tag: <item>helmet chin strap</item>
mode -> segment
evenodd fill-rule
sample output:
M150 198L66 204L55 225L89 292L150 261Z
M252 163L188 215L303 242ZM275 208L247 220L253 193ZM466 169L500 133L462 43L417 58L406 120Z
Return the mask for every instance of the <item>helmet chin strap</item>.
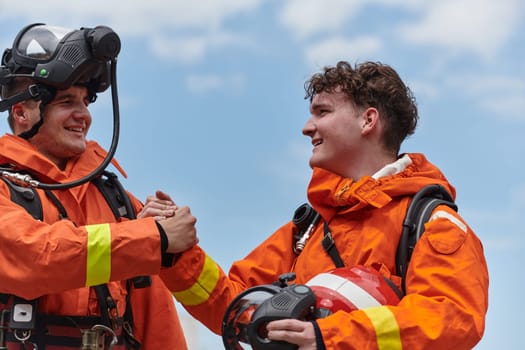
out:
M4 102L0 107L0 111L5 111L17 103L32 99L36 101L42 101L39 107L40 111L40 120L36 123L28 130L19 134L18 136L28 140L36 134L43 123L43 112L46 104L50 102L54 97L56 93L56 89L52 87L40 84L35 84L28 86L28 88L20 93L13 96L1 102Z
M43 118L43 110L45 107L42 103L40 106L40 118L38 122L33 125L30 129L21 133L16 136L26 139L24 140L28 140L34 136L38 131L43 124L44 119Z
M43 116L45 107L53 99L56 94L56 89L44 85L40 85L41 90L37 99L41 101L39 106L40 112L40 118L38 122L33 125L30 129L19 134L18 136L27 140L35 136L38 131L43 124L44 120ZM97 95L93 91L92 87L87 87L90 104L96 101Z
M111 162L117 148L120 128L120 118L116 77L116 68L117 60L115 58L110 61L110 83L113 108L113 133L110 147L104 159L98 167L89 174L81 178L65 183L42 183L33 179L29 176L0 170L0 175L14 180L22 184L46 190L63 190L78 186L92 180L101 174ZM38 100L42 101L41 105L41 120L28 131L24 132L20 136L29 138L35 135L42 123L42 113L44 106L54 98L56 89L48 85L38 84L30 87L25 91L8 99L10 103L5 110L15 103L30 99ZM90 101L94 101L96 97L96 90L87 85ZM38 93L25 98L20 98L19 95L26 94L30 90L36 88Z

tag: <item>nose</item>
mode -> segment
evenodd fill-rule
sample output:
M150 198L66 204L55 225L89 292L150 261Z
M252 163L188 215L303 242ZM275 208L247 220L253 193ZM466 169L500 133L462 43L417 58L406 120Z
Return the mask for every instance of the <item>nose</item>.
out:
M312 117L310 117L306 122L302 130L303 135L307 136L312 137L316 129L315 124Z
M89 110L87 106L83 103L79 103L75 108L74 112L72 113L73 117L74 118L78 120L82 120L89 124L91 120L91 115Z
M83 101L78 101L80 102L75 103L75 107L74 114L80 116L90 115L90 113L88 107Z

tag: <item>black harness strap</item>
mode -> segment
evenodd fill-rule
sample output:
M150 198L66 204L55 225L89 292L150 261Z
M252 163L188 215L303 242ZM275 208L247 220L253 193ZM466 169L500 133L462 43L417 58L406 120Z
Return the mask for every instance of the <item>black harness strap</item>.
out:
M10 199L15 203L21 206L30 214L37 220L43 221L43 213L42 204L39 196L33 188L18 185L4 177L0 178L8 185L10 192Z
M133 349L137 350L141 348L141 344L134 336L133 332L134 326L134 322L132 308L131 300L132 284L135 283L131 280L127 280L127 288L128 292L126 298L126 308L125 312L123 316L124 321L123 324L124 335L127 345Z
M122 217L125 217L129 219L135 219L136 217L134 210L128 195L126 193L116 174L104 170L103 175L92 180L92 182L100 191L108 203L114 215L117 220Z
M54 193L49 190L45 189L47 190L44 190L46 195L53 203L58 210L60 219L68 219L68 215L66 210Z
M123 217L130 219L135 219L136 217L134 209L131 203L130 199L118 178L116 174L108 171L104 171L102 176L95 178L92 182L100 191L110 206L116 219ZM134 324L132 306L131 300L132 286L136 288L142 288L149 287L152 282L150 276L138 276L131 279L131 283L127 281L126 309L123 316L124 320L123 328L124 330L124 335L127 345L134 349L140 349L141 343L134 337L133 332Z
M441 205L446 205L457 212L458 208L453 199L446 189L440 185L429 185L420 190L415 194L410 203L403 223L403 227L399 243L396 254L396 274L402 278L402 290L404 294L406 293L405 286L405 281L409 262L416 244L425 230L424 224L429 220L431 215L435 208Z
M424 224L429 220L431 215L435 208L441 205L446 205L457 212L458 208L450 194L443 186L435 184L426 186L417 192L412 199L403 222L401 237L396 252L396 274L402 278L402 285L403 295L405 292L405 281L407 269L411 256L417 242L425 230ZM323 248L331 258L336 267L345 267L344 263L339 253L332 235L326 222L324 222L324 237L322 241ZM292 242L294 248L296 242ZM315 212L313 208L310 209Z
M143 288L151 285L151 276L138 276L127 282L126 309L123 316L123 320L111 314L112 310L116 310L116 305L110 294L107 284L100 285L93 287L100 305L101 313L100 321L112 329L116 320L120 321L119 326L123 326L123 339L131 349L138 349L142 346L133 335L134 322L130 297L131 293L131 283L136 288ZM129 197L115 174L105 170L101 176L91 181L97 187L104 197L117 220L122 217L133 219L137 218ZM10 190L11 200L21 206L37 220L43 221L43 210L41 200L35 188L20 186L5 178L1 177L7 184ZM45 344L52 345L58 342L64 346L74 346L79 342L72 337L70 341L63 337L55 337L45 336L45 341L41 331L35 340L40 349L45 349ZM46 195L58 209L61 219L67 219L68 215L64 207L53 192L45 190ZM11 295L0 293L0 303L7 304Z
M322 245L324 250L326 251L333 261L335 265L338 268L346 266L341 258L341 257L333 239L331 232L330 232L328 224L324 221L324 237L322 241Z
M99 303L101 314L102 323L108 326L113 329L116 329L119 325L114 324L117 319L118 315L113 315L111 314L117 311L117 306L111 295L107 284L102 284L93 287L97 296L97 299Z
M40 198L34 189L18 185L4 177L0 178L8 185L10 192L10 198L13 202L18 204L24 208L32 215L34 219L42 221L43 219L43 213L42 204ZM9 300L10 296L9 294L0 293L0 303L7 304Z

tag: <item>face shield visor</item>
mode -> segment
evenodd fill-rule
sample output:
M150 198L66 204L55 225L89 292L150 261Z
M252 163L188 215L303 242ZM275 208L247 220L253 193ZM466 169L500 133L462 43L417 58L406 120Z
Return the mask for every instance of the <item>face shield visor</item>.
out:
M304 285L292 285L281 287L274 285L261 285L249 289L237 296L232 302L226 311L222 326L223 343L226 349L240 350L244 349L263 350L294 350L297 346L286 342L272 341L267 338L266 325L271 321L290 318L305 320L309 319L313 314L316 298L311 289Z

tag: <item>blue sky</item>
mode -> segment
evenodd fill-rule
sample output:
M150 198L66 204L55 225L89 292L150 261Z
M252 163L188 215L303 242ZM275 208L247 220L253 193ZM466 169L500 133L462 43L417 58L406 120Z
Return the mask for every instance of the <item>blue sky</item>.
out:
M117 72L121 117L121 135L116 157L130 175L124 185L142 199L159 188L169 192L179 205L189 205L196 216L201 245L227 270L233 261L241 258L278 227L290 219L295 209L306 200L305 190L311 173L307 164L312 145L300 132L308 116L308 103L304 99L303 82L315 72L342 59L355 63L367 60L379 61L392 65L411 88L417 98L421 120L415 135L405 142L402 152L421 152L442 169L457 188L459 211L483 241L491 277L490 302L485 337L475 349L523 349L525 341L521 334L525 306L522 296L523 280L525 217L525 2L518 0L369 0L204 0L92 1L86 2L52 0L28 3L0 0L0 48L10 47L17 32L26 24L40 22L77 29L102 24L112 27L123 41ZM109 148L112 126L111 98L105 92L92 107L94 122L89 136ZM222 349L222 340L190 321L183 311L191 349ZM0 134L8 131L6 123L0 125Z

